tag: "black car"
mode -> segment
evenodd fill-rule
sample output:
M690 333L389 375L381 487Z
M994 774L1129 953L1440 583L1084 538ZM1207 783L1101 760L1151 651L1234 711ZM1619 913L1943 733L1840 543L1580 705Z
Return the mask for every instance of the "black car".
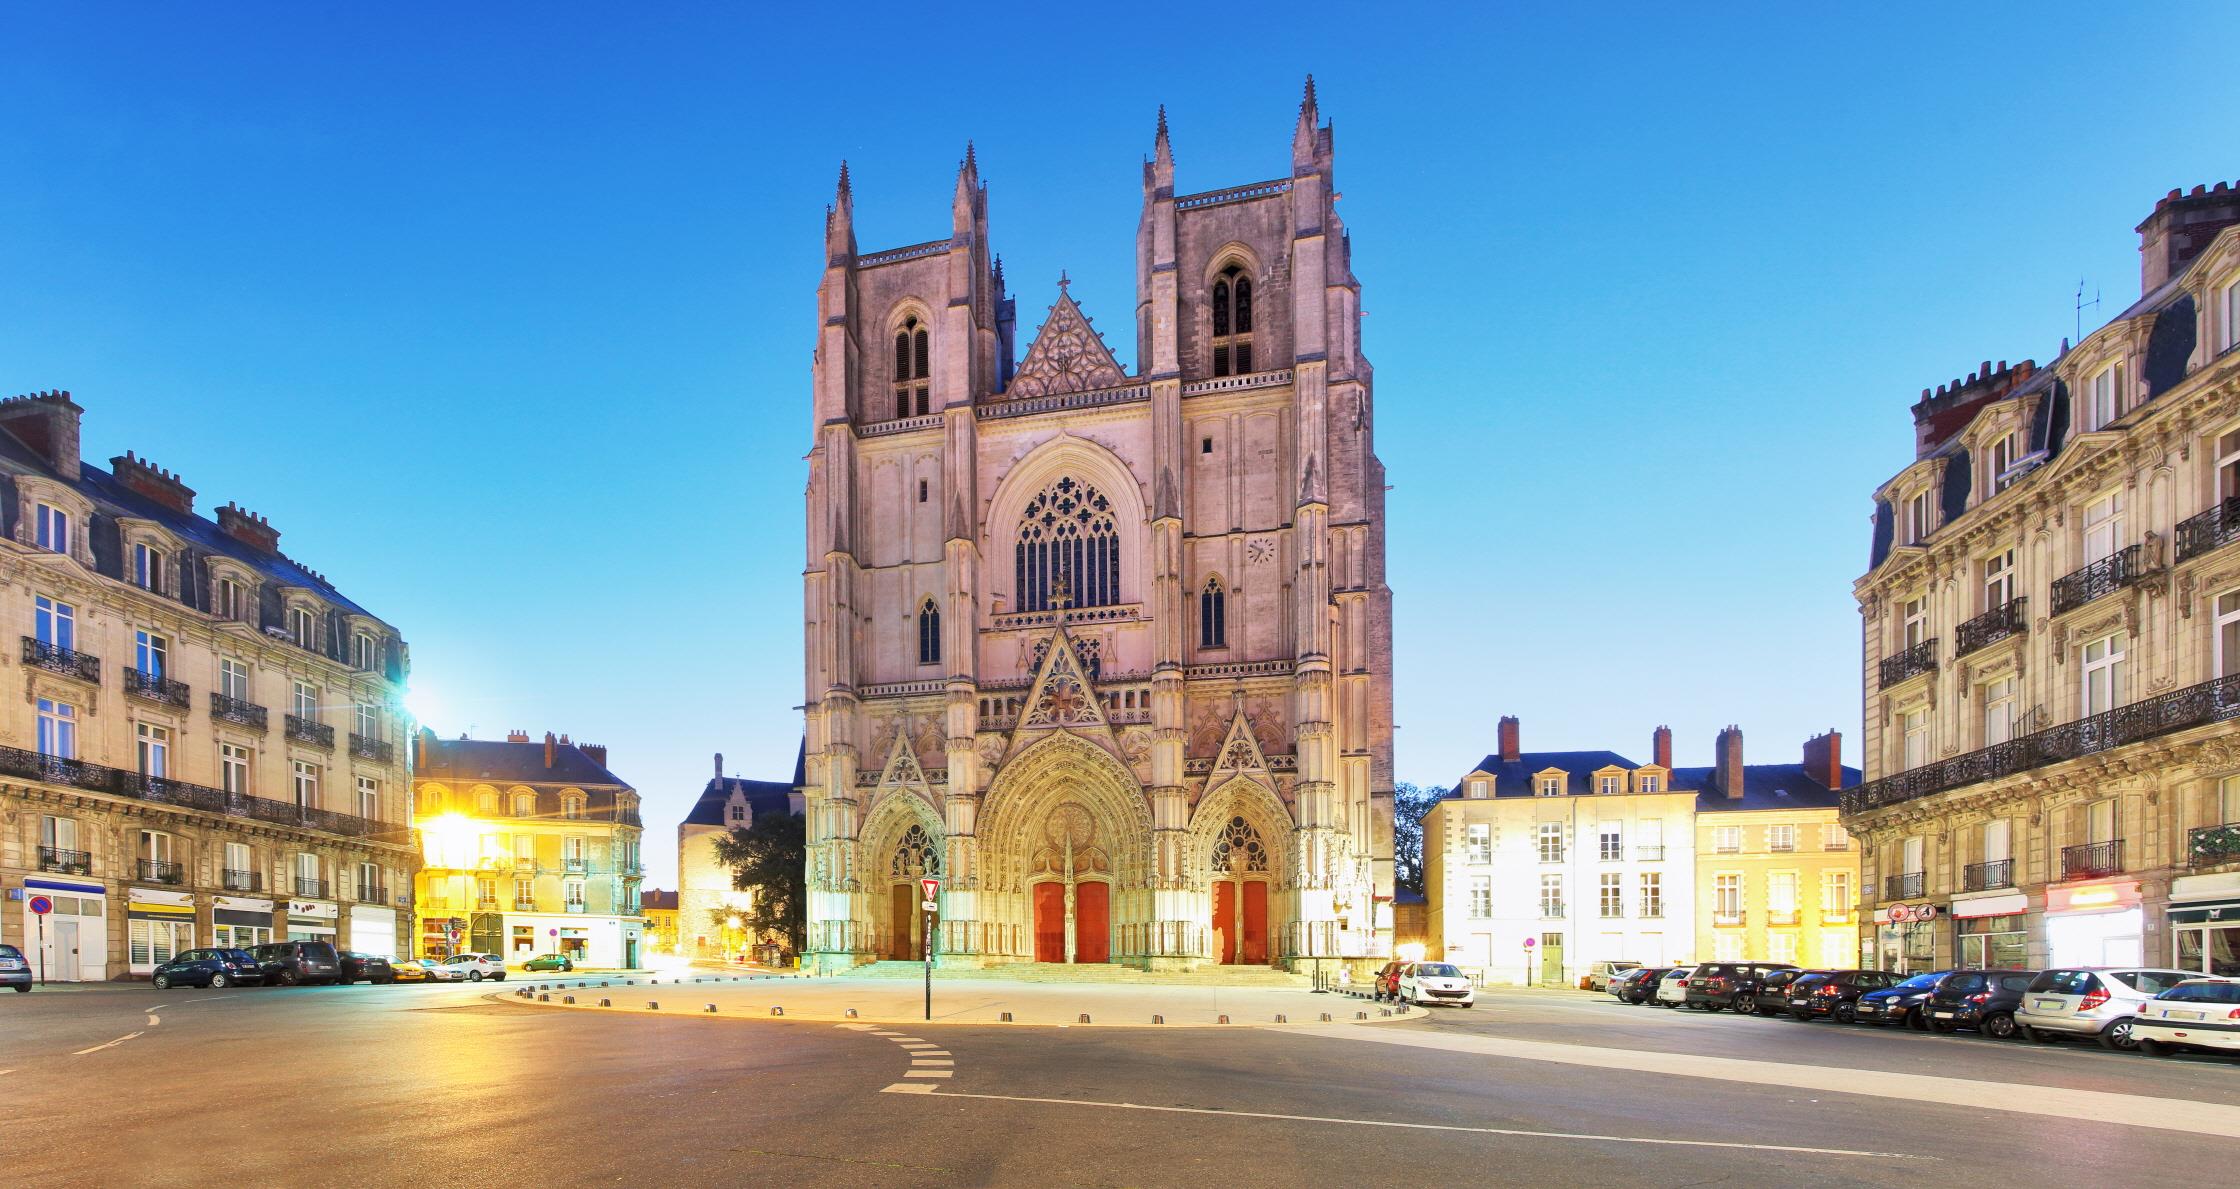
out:
M1989 1038L2008 1039L2018 1034L2014 1013L2038 972L2022 970L1969 970L1952 972L1940 980L1925 1006L1931 1030L1948 1033L1960 1028L1976 1029Z
M1645 967L1627 972L1621 979L1613 980L1611 993L1621 1002L1636 1005L1650 1003L1660 979L1673 968L1669 967Z
M219 988L240 984L263 982L259 961L249 952L234 948L207 948L184 951L154 968L151 981L155 989L161 990L176 985Z
M1723 1009L1749 1010L1757 986L1767 975L1776 971L1797 969L1793 963L1753 962L1714 962L1699 965L1687 981L1685 1005L1708 1011Z
M340 954L340 973L337 981L344 984L362 981L378 985L385 985L395 982L395 973L390 960L385 957L346 950Z
M1937 984L1952 971L1934 971L1906 977L1887 989L1867 992L1859 996L1854 1006L1854 1022L1881 1025L1893 1023L1907 1025L1918 1031L1927 1031L1927 1019L1923 1008Z
M265 982L283 985L310 984L330 984L337 981L341 972L339 957L332 943L321 941L288 941L257 946L252 951L263 972Z
M33 981L33 974L30 965L21 951L13 945L0 944L0 987L10 987L19 992L30 992Z
M1796 1019L1803 1021L1827 1018L1839 1023L1853 1023L1857 1018L1858 1002L1865 993L1890 989L1899 982L1898 976L1883 971L1854 969L1836 971L1814 972L1789 984L1786 1008Z
M1810 971L1793 968L1768 972L1758 980L1746 1003L1738 1002L1735 1006L1738 1011L1745 1010L1760 1016L1774 1016L1788 1010L1792 988L1802 977L1824 975L1826 971Z

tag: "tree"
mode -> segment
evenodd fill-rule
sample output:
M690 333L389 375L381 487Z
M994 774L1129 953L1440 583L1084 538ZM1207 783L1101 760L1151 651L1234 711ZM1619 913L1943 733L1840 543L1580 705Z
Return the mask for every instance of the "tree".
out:
M1422 818L1450 790L1439 786L1420 787L1403 782L1394 787L1394 842L1395 884L1399 888L1420 893L1424 891L1424 866Z
M739 913L750 938L759 939L772 933L782 937L793 952L799 953L805 945L806 919L806 842L805 817L797 814L757 814L749 826L734 828L713 841L716 861L731 870L734 888L752 893L749 907Z

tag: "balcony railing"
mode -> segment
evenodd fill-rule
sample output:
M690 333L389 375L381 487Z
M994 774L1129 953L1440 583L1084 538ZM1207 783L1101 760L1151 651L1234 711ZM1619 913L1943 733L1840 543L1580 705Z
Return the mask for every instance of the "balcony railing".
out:
M159 675L128 667L125 671L125 692L130 695L184 709L191 708L190 688L185 684Z
M2226 498L2210 509L2180 522L2176 530L2176 560L2182 562L2209 552L2240 539L2240 496Z
M1963 867L1963 890L1971 892L2013 887L2013 862L2009 859L1967 865Z
M313 745L332 751L334 744L334 727L290 713L285 716L285 734L289 740Z
M261 871L254 871L229 869L222 872L222 886L229 891L258 892L263 891L263 880Z
M1640 861L1658 861L1664 859L1664 847L1660 845L1635 846L1635 858Z
M2060 615L2134 583L2142 576L2143 545L2134 544L2054 581L2051 590L2051 609L2053 614Z
M280 825L305 828L342 836L418 847L417 833L399 824L221 790L71 759L64 759L10 747L0 747L0 774L114 795Z
M1847 815L1866 812L1971 784L2026 771L2182 730L2240 717L2240 676L2220 678L2163 694L2125 706L1857 786L1842 793L1842 812Z
M587 912L587 903L579 901L572 901L566 903L564 907L567 913L580 914Z
M1918 898L1924 895L1925 879L1925 872L1908 873L1892 875L1885 877L1884 900L1902 900Z
M1661 904L1645 904L1640 910L1638 914L1641 918L1650 919L1660 919L1664 916Z
M1882 660L1880 664L1880 686L1886 688L1923 673L1934 671L1937 667L1937 638L1930 638Z
M221 721L251 728L260 732L267 730L268 720L267 710L264 706L215 692L209 694L210 716L215 721Z
M1714 925L1720 927L1740 927L1747 924L1747 912L1738 909L1730 911L1714 910Z
M1768 914L1768 924L1774 926L1794 926L1800 924L1801 914L1798 910L1771 910Z
M85 875L90 874L90 856L89 852L44 846L39 846L38 851L39 870L53 872Z
M138 879L176 885L184 881L183 869L179 863L165 860L139 859L137 863Z
M1997 642L2027 632L2027 597L2016 597L1960 624L1956 629L1956 656L1965 656Z
M1840 909L1828 909L1824 908L1821 913L1821 924L1826 925L1832 925L1851 924L1853 917L1852 911L1848 908Z
M298 896L317 898L327 898L329 894L329 880L298 876L293 879L294 894Z
M375 761L386 764L392 761L394 753L393 744L387 741L352 733L349 736L349 751L352 756Z
M532 898L515 898L514 907L515 911L532 912L537 910L537 901Z
M23 641L22 659L25 664L79 679L94 684L99 684L100 662L98 657L40 641L30 636L24 636Z
M588 862L586 858L580 857L566 857L564 861L564 870L571 873L581 873L588 871Z
M2120 873L2123 869L2122 839L2064 847L2061 853L2062 879L2092 878Z
M356 889L356 900L361 903L376 904L387 904L389 900L388 889L380 885L359 884Z
M490 912L499 910L501 903L494 897L487 897L476 900L476 907L478 911Z
M2193 829L2188 834L2188 860L2190 865L2197 866L2211 865L2240 860L2240 823L2227 823Z

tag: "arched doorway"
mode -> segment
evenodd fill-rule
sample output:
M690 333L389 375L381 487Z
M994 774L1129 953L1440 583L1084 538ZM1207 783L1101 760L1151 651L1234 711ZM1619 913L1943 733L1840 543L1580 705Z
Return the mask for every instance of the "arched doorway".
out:
M916 961L922 957L924 919L919 907L920 897L919 878L926 875L940 875L940 847L923 825L914 823L905 830L893 849L887 866L888 892L886 897L887 919L883 935L886 941L884 958Z
M1241 815L1233 815L1217 837L1208 861L1212 880L1212 920L1217 960L1222 964L1266 965L1270 958L1268 938L1268 896L1271 873L1267 846L1256 828Z
M991 960L1083 964L1142 961L1151 935L1150 812L1131 774L1101 746L1062 731L1037 742L1004 765L991 787L979 835L980 905Z
M1074 801L1055 806L1045 821L1042 844L1031 863L1034 956L1037 962L1088 964L1109 962L1111 955L1110 856L1099 842L1096 822L1087 809Z

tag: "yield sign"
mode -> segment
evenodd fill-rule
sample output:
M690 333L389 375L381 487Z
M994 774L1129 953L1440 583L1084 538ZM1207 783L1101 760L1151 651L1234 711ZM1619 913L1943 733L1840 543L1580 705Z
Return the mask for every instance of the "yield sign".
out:
M938 912L937 899L941 884L940 878L934 877L921 877L919 881L921 892L923 909L928 912Z

